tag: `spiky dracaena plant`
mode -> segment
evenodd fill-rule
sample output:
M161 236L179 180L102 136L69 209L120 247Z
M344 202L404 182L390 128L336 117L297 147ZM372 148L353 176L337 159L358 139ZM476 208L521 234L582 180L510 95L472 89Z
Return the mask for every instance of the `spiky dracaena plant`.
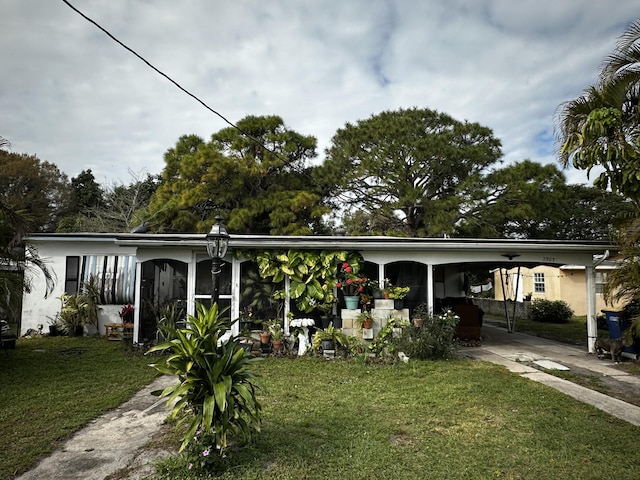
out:
M178 329L164 327L169 332L171 340L161 343L150 349L148 353L156 351L169 351L165 361L151 365L163 374L176 375L181 382L158 392L162 397L168 397L168 403L175 403L170 416L174 418L183 410L191 414L184 417L191 422L184 436L180 451L184 449L199 431L212 435L219 453L226 449L228 433L232 433L242 440L247 440L260 430L260 415L261 407L256 397L256 377L248 368L255 359L240 344L239 339L235 337L223 338L232 325L215 304L210 309L198 304L195 316L188 315L187 328Z

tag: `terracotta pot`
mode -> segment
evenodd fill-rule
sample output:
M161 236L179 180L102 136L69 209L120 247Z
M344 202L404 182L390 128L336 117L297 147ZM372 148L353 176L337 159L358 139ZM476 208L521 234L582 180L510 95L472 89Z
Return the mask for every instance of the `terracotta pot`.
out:
M373 322L372 320L368 319L367 320L363 320L362 324L363 328L364 329L368 329L372 328Z
M270 340L270 333L260 333L260 339L262 344L268 344Z
M423 326L423 322L424 322L422 318L413 318L412 320L415 327L419 327L418 328Z
M388 300L389 298L390 300L390 296L389 292L383 292L383 295L384 299Z
M281 341L273 341L272 344L273 350L276 351L280 351L282 348L283 342Z

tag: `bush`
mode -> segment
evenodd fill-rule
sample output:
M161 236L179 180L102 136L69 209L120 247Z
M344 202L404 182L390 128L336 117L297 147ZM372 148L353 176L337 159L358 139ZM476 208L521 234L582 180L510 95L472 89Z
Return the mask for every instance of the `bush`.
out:
M452 310L446 310L441 314L433 316L417 308L416 310L424 322L422 327L408 329L408 334L399 339L396 351L402 351L411 358L419 360L450 359L455 355L457 347L454 337L455 328L459 321L459 317Z
M231 328L231 322L220 314L216 303L209 310L198 303L196 316L188 316L187 328L177 329L165 326L164 330L172 340L164 342L150 349L147 353L168 351L169 355L153 366L161 373L178 377L179 383L163 390L160 396L169 397L169 402L176 401L171 413L172 419L185 410L184 420L191 422L184 436L181 451L194 439L195 448L213 454L222 456L227 445L227 433L236 434L239 439L249 439L259 428L261 407L256 398L256 378L248 369L254 360L237 337L223 338Z
M574 313L567 303L559 300L553 301L542 299L534 299L531 304L530 317L533 321L552 323L568 323Z

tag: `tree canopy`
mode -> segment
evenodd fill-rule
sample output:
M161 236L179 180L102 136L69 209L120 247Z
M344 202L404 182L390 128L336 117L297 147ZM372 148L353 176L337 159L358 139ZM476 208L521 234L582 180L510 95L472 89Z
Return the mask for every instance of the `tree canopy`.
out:
M414 108L406 110L388 111L339 129L332 139L322 171L334 186L332 192L339 197L349 218L358 219L358 210L373 219L375 224L386 224L388 233L412 236L436 236L453 233L455 226L464 216L470 202L477 200L482 193L480 182L483 172L497 162L501 158L500 142L493 135L490 129L475 123L457 121L448 115L431 110Z
M640 100L640 21L635 21L618 40L615 50L605 61L596 84L587 88L578 98L566 102L561 105L556 119L560 161L566 166L570 163L575 167L589 172L595 167L599 167L603 170L594 181L594 184L604 189L611 188L631 199L640 209L640 113L638 108Z
M21 214L29 220L29 231L36 232L48 232L55 231L62 210L68 205L70 196L70 188L67 176L59 171L58 167L51 163L43 161L32 155L12 153L0 148L0 202L10 209Z
M254 234L309 234L320 228L323 215L328 212L319 188L313 183L312 170L306 163L315 156L316 142L314 137L302 135L287 128L279 116L248 116L237 123L238 129L229 127L213 134L209 143L194 135L183 136L165 155L165 166L160 184L151 201L149 215L153 220L152 224L155 231L204 232L209 230L217 214L222 215L229 230L237 233Z

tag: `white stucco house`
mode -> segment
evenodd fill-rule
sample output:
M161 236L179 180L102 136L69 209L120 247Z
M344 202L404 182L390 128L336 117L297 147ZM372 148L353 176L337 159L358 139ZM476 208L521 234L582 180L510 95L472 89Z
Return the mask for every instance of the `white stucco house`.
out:
M255 282L255 265L237 253L242 250L289 249L314 250L347 250L360 252L365 259L365 275L381 283L388 277L394 284L412 286L405 307L411 309L423 303L435 310L447 297L465 297L467 285L465 274L471 268L510 268L520 265L530 267L541 265L557 266L570 265L583 267L586 273L585 295L590 350L596 335L596 306L594 256L600 256L613 246L603 242L485 239L367 237L337 236L287 236L231 235L229 247L220 277L220 304L230 307L231 318L238 318L244 306L243 292L250 280ZM24 295L21 326L21 332L48 322L60 308L60 297L64 292L76 293L83 280L94 274L98 279L103 293L99 329L104 333L104 323L119 322L118 312L127 302L135 305L134 342L154 337L156 329L155 307L169 303L178 305L189 313L194 313L195 303L210 304L212 284L211 275L211 260L207 253L205 234L130 234L75 233L71 234L33 234L25 240L35 247L57 277L57 283L52 294L44 299L45 281L36 274L31 292ZM285 302L283 315L290 309L289 303Z

